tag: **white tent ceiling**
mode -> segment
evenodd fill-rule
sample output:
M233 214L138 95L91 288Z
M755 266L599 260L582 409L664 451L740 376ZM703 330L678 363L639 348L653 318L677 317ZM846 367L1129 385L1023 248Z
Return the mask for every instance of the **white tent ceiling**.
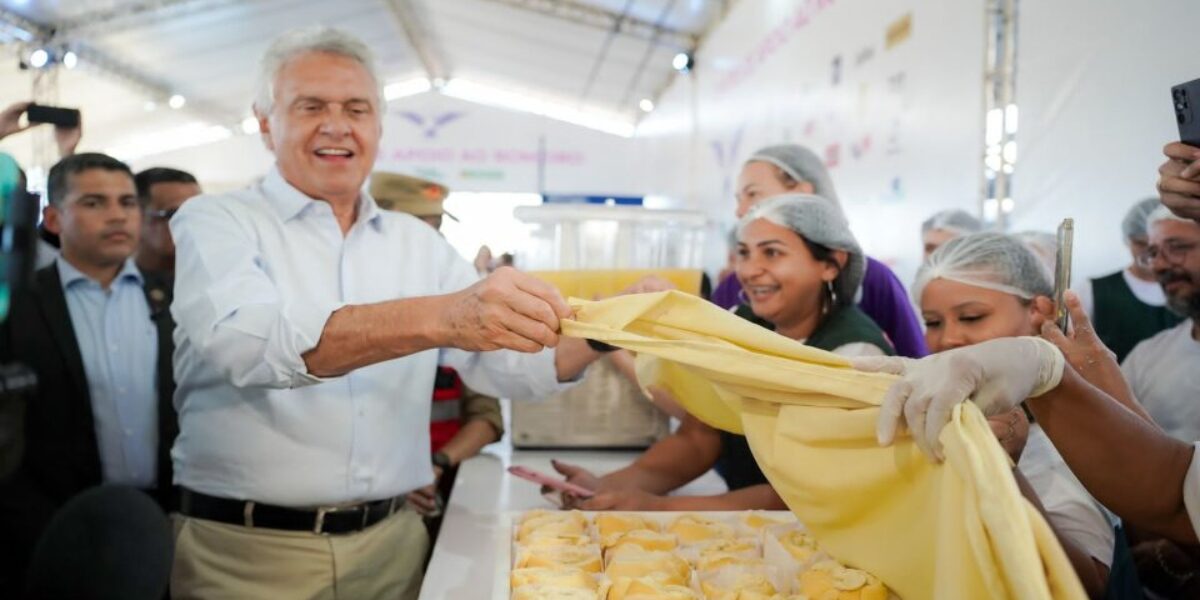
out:
M0 106L33 96L34 71L17 68L21 55L41 43L74 50L81 57L77 69L57 69L57 94L42 95L47 101L83 108L87 149L112 148L145 142L146 138L217 125L236 133L238 123L248 115L257 58L274 36L288 29L311 24L335 25L360 35L376 52L385 84L418 80L463 80L580 111L630 123L637 121L639 101L656 98L675 75L670 61L677 52L693 50L706 30L727 11L732 0L345 0L334 2L295 0L0 0ZM172 111L165 102L174 93L187 98L184 108Z

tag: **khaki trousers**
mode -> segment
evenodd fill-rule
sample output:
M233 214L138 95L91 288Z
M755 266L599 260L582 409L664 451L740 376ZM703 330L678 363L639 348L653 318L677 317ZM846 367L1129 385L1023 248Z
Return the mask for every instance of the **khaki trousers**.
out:
M369 599L414 600L418 596L430 540L420 516L412 510L402 510L362 532L340 535L320 535L311 533L246 527L187 517L178 514L172 515L176 542L170 595L175 599L232 600L274 599L317 600Z

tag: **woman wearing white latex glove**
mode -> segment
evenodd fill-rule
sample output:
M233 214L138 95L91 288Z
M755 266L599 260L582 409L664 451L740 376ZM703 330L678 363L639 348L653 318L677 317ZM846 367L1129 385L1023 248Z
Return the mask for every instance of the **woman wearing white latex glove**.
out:
M1049 521L1091 597L1105 594L1109 569L1117 555L1115 531L1111 522L1074 475L1037 421L1029 425L1024 440L1018 427L1026 422L1021 403L1045 393L1060 381L1067 358L1053 344L1036 337L1042 324L1054 315L1051 283L1037 256L1019 238L995 233L981 233L956 238L944 244L921 266L912 290L926 326L925 340L933 355L919 361L901 362L860 361L857 366L866 370L887 371L903 376L884 398L877 430L882 444L891 442L901 421L906 422L916 445L937 461L943 459L939 437L956 405L970 398L982 409L999 441L1016 463L1015 475L1019 483L1029 483L1023 490ZM1072 355L1089 355L1095 350L1089 346L1077 347L1079 340L1063 344Z
M1012 411L1028 398L1037 397L1056 387L1061 379L1065 362L1062 355L1053 344L1034 336L996 339L931 355L919 360L890 357L867 357L851 359L853 366L858 370L890 373L902 376L901 380L890 388L882 404L876 434L881 445L890 445L903 418L915 442L925 453L939 461L943 459L939 437L956 405L967 400L973 400L987 416Z

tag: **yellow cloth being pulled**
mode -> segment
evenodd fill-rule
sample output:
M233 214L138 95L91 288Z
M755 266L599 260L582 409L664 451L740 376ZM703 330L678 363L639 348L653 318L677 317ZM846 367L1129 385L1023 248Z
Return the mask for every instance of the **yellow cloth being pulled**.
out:
M636 352L643 385L665 385L688 411L714 427L746 435L758 464L782 498L830 554L846 564L872 573L904 599L1085 599L1083 588L1044 519L1020 496L1007 455L1001 450L980 411L970 402L957 409L941 437L947 459L943 465L930 464L908 437L901 435L892 447L880 448L874 438L878 407L894 376L856 372L845 359L770 332L698 298L674 291L617 297L595 302L570 299L577 318L562 323L564 335L595 339Z

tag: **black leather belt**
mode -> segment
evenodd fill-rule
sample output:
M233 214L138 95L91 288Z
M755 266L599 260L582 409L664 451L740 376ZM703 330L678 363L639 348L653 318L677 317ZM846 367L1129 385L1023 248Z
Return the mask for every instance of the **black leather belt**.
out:
M184 488L181 493L180 511L184 516L250 527L298 531L309 531L316 534L343 534L361 531L383 520L403 508L405 501L403 496L349 505L321 507L314 510L282 507L247 501L235 500L210 496Z

